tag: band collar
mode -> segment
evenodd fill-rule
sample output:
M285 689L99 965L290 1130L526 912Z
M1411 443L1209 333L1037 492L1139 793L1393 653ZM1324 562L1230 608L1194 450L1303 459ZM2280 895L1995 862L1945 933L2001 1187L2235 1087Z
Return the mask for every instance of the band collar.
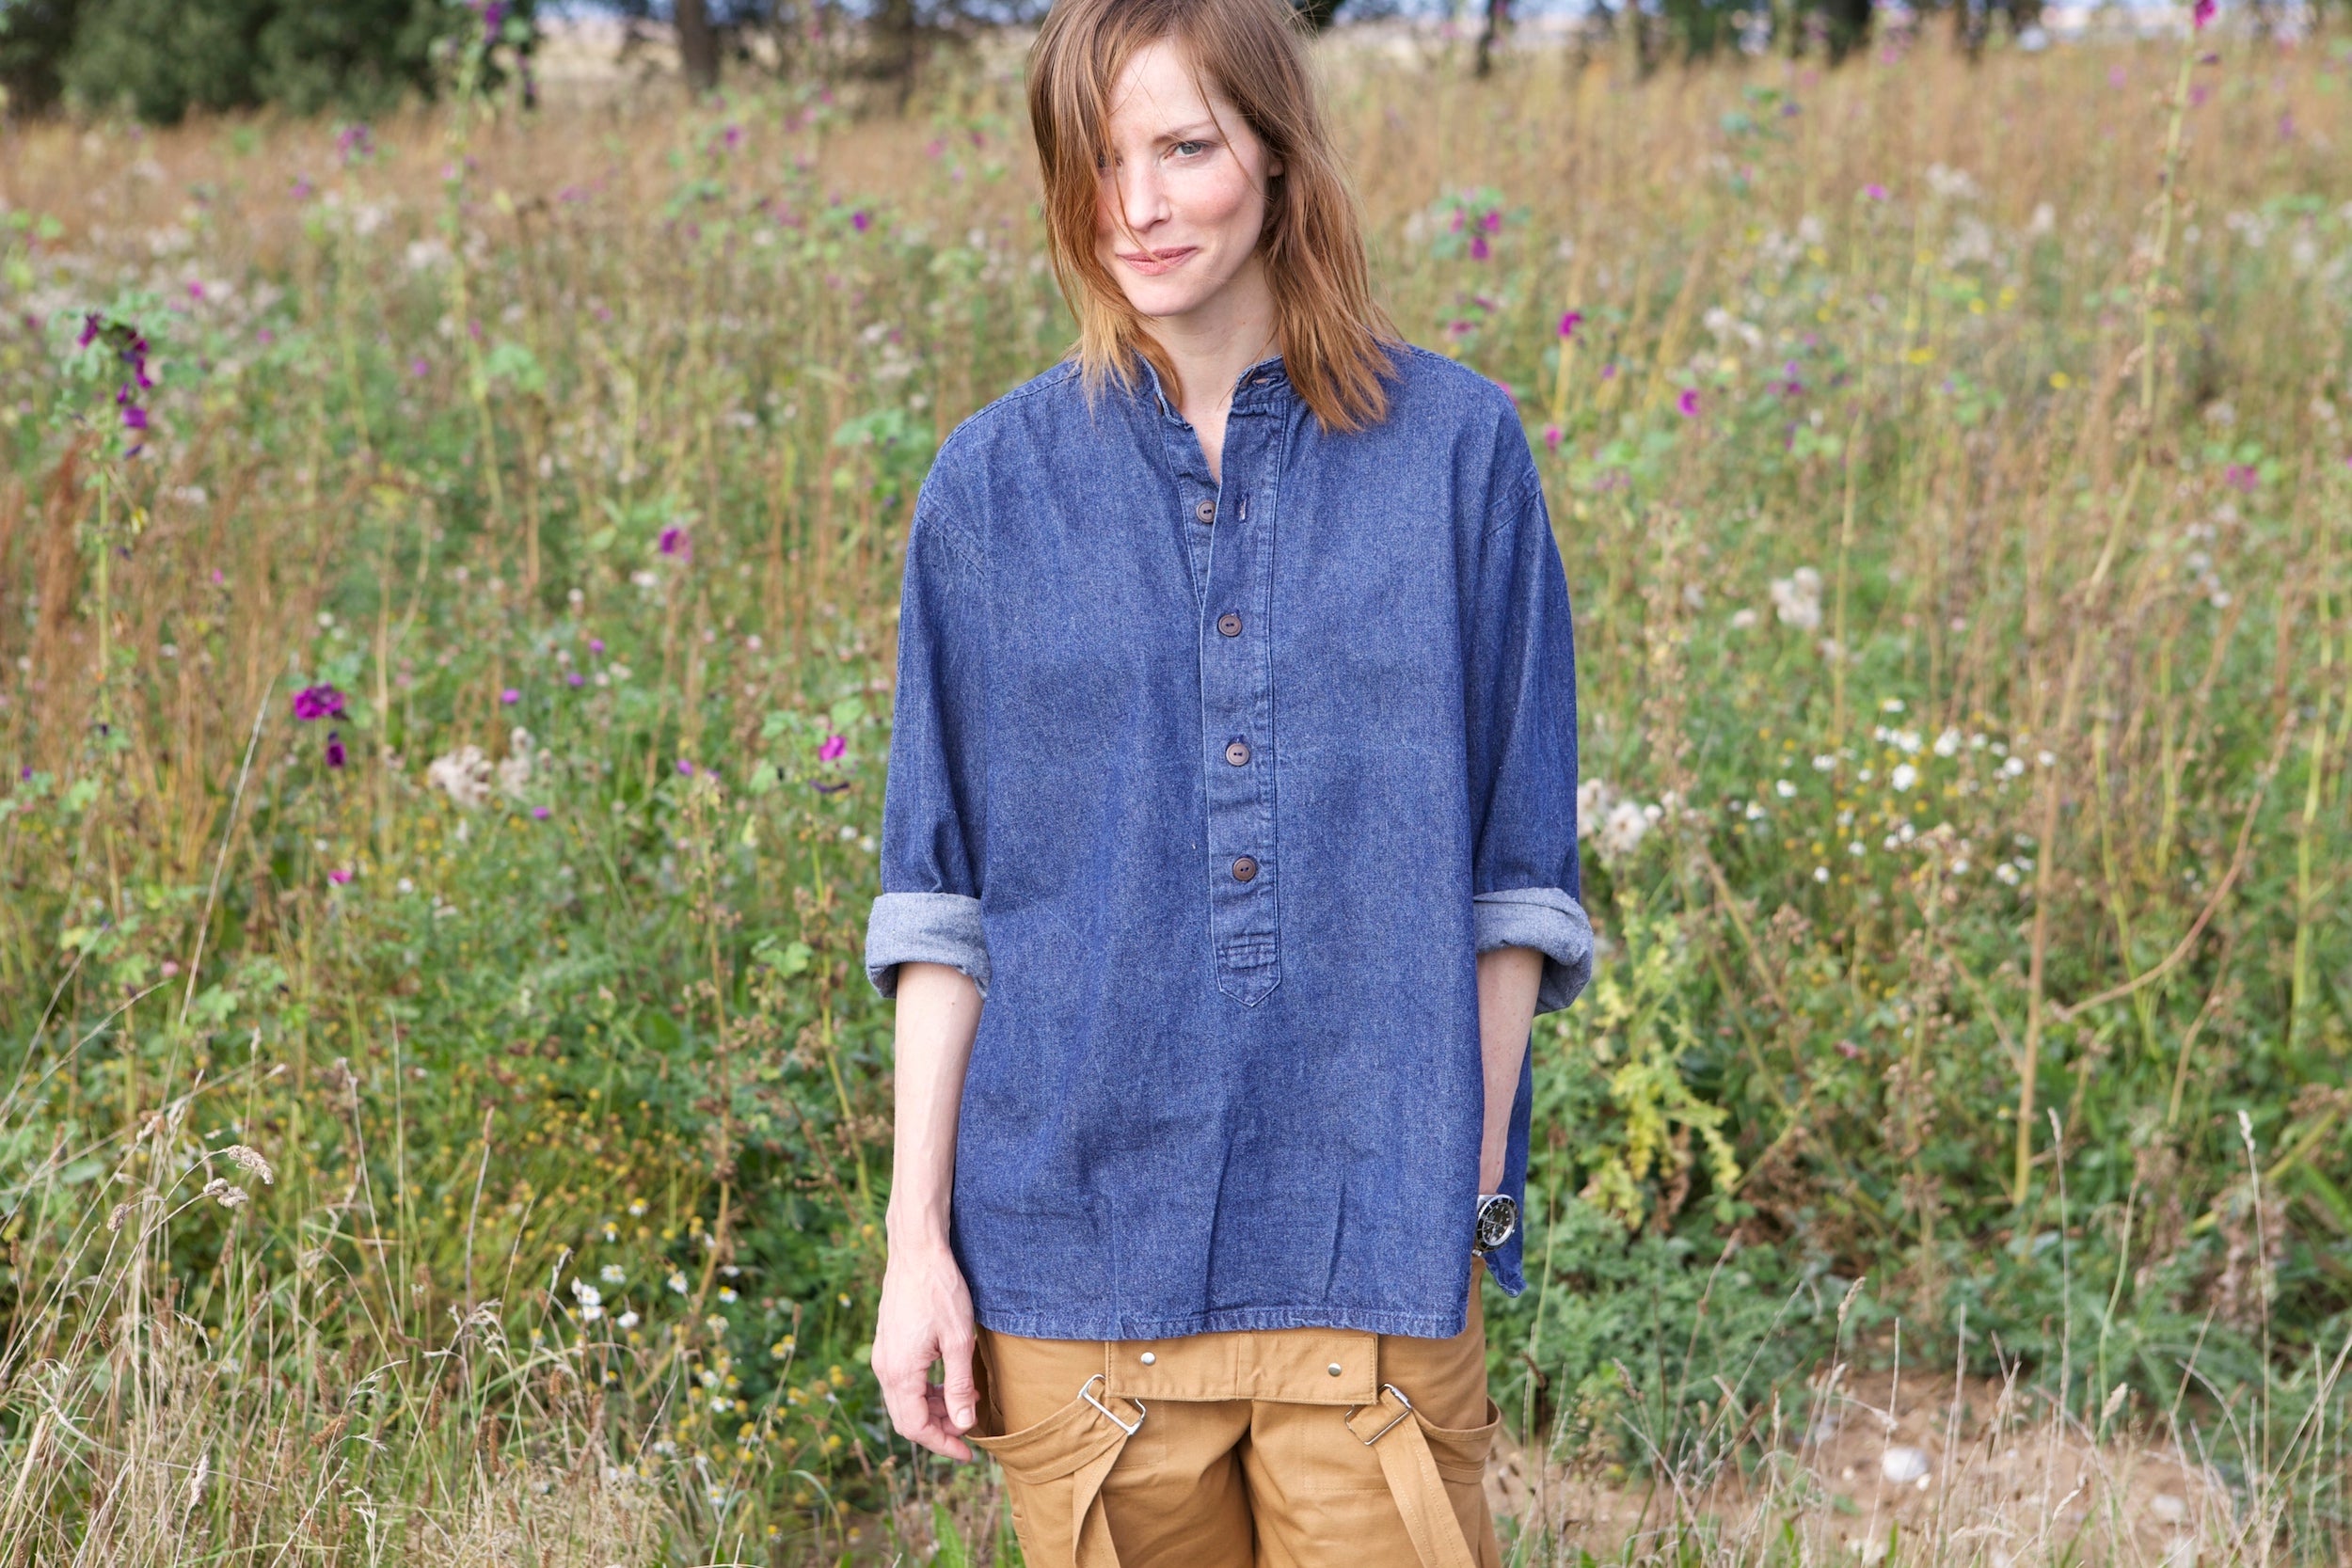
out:
M1293 394L1285 362L1279 352L1248 367L1235 381L1231 405L1235 410L1276 404ZM1165 419L1185 423L1180 411L1169 402L1155 367L1147 356L1136 354L1146 386Z

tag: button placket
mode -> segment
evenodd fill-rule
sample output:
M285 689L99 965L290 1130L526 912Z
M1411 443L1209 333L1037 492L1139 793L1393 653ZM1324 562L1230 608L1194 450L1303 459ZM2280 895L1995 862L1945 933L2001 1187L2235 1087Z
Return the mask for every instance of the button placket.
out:
M1214 958L1220 990L1248 1006L1261 1001L1279 983L1279 847L1273 843L1275 736L1272 730L1271 626L1273 525L1278 512L1272 488L1287 430L1286 409L1278 403L1247 410L1237 405L1229 420L1224 465L1226 486L1211 544L1200 636L1209 888Z

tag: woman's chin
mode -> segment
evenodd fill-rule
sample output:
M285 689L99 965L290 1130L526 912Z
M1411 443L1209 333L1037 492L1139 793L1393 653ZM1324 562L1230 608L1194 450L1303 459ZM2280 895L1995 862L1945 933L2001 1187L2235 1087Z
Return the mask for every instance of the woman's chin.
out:
M1198 288L1189 280L1178 287L1171 279L1167 285L1152 279L1129 279L1122 291L1129 303L1138 315L1149 321L1167 322L1184 317L1199 309L1215 292Z

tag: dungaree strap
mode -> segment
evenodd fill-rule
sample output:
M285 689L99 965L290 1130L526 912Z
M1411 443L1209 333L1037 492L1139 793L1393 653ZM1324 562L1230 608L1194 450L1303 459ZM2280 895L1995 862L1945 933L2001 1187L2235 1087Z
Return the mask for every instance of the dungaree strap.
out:
M1092 1394L1099 1376L1081 1389L1081 1397L1100 1413L1088 1447L1091 1450L1073 1474L1072 1538L1074 1547L1074 1568L1120 1568L1104 1509L1098 1506L1101 1488L1127 1442L1149 1414L1144 1404L1128 1398L1119 1402L1133 1408L1133 1419L1126 1419Z
M1375 1403L1351 1408L1344 1418L1349 1432L1375 1450L1422 1568L1477 1568L1476 1560L1451 1503L1444 1482L1411 1404L1393 1385L1383 1385Z

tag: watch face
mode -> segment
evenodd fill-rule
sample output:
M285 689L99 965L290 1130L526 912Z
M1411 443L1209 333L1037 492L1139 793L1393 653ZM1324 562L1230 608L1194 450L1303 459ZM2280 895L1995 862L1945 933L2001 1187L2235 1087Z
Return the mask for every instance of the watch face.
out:
M1506 1195L1492 1195L1482 1199L1477 1217L1477 1245L1482 1251L1502 1245L1514 1231L1518 1216L1517 1204Z

